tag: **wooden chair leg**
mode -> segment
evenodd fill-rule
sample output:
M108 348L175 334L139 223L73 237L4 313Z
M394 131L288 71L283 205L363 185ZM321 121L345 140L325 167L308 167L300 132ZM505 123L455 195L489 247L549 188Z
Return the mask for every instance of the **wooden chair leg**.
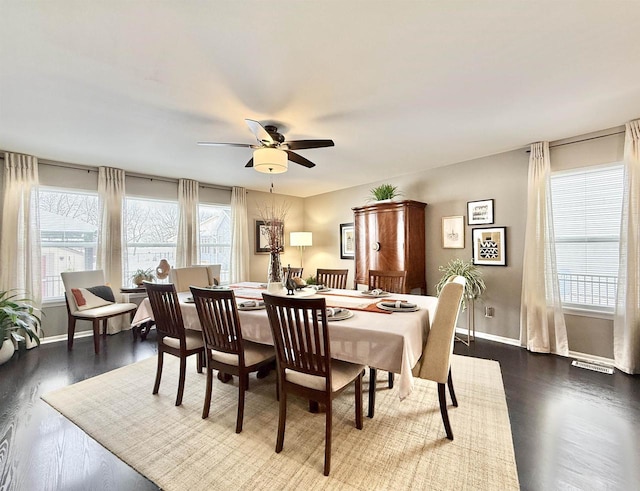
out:
M449 391L452 401L452 403L454 407L458 407L458 403L456 398L452 380L451 369L449 369L448 378L447 384L448 384Z
M247 386L247 382L248 378L247 374L241 373L238 378L239 382L238 409L237 414L236 433L240 433L242 431L244 410L245 397L245 393Z
M70 315L68 317L68 350L72 350L73 346L75 330L76 319L74 316Z
M363 403L362 399L363 389L363 378L362 373L358 377L355 382L355 395L356 427L358 429L363 429Z
M100 335L99 331L100 327L100 320L98 319L94 319L93 322L93 332L94 350L95 354L99 354L100 346Z
M102 320L102 336L105 337L107 336L108 324L108 318Z
M332 400L328 399L326 406L326 419L325 452L324 475L328 476L330 472L331 456L331 446L332 424Z
M203 365L205 364L203 358L204 350L197 353L196 352L197 360L197 373L202 373L203 371Z
M439 397L440 409L446 433L448 439L453 441L453 434L451 428L447 410L446 399L445 384L441 383L438 383L438 393Z
M370 368L369 377L369 394L368 417L373 419L375 408L375 397L377 377L377 369L373 368Z
M281 391L279 399L279 409L278 430L276 446L276 453L280 453L283 448L285 428L286 412L286 392L282 388L281 384Z
M158 393L161 380L162 371L163 365L163 351L159 350L157 355L158 359L156 377L154 386L152 394L156 394Z
M207 373L207 379L205 393L205 398L202 415L202 419L206 419L209 415L211 400L212 389L213 377L213 370L208 365L206 369Z
M180 371L178 389L175 406L181 406L184 391L186 372L186 363L187 359L186 356L180 356Z

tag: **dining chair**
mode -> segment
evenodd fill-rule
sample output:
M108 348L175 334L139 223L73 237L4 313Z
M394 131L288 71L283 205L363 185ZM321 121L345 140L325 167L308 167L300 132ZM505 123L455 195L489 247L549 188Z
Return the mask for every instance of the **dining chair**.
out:
M283 267L282 270L283 278L286 278L287 272L289 269L291 272L291 278L298 277L302 278L303 271L303 267Z
M157 394L160 386L163 364L164 352L180 358L180 367L178 391L175 406L181 405L184 391L186 372L186 361L188 356L197 355L197 373L202 373L204 346L202 335L199 331L185 329L181 309L175 287L172 283L164 284L152 283L144 282L156 325L158 348L158 362L153 394Z
M211 285L209 278L209 272L205 266L190 266L192 267L178 268L172 268L169 272L169 282L174 284L176 292L188 292L190 286L206 287Z
M329 476L331 459L332 407L332 400L351 383L355 381L355 416L357 429L362 429L362 381L364 366L357 364L331 359L330 342L327 321L326 302L324 298L295 299L263 293L264 299L275 346L279 396L279 411L276 453L280 453L283 449L285 429L287 394L291 393L326 406L324 475Z
M213 376L214 369L227 374L236 375L238 379L239 390L236 429L236 433L242 432L245 397L245 392L249 387L249 374L275 363L275 352L273 346L250 342L243 339L241 326L237 310L235 295L233 290L214 290L206 288L190 287L202 329L205 353L207 380L202 418L207 418L210 410Z
M454 408L458 406L454 390L451 372L451 358L455 337L455 329L459 313L466 282L465 278L461 276L452 276L444 286L439 296L436 310L422 355L413 370L414 376L434 381L438 384L438 393L440 410L447 438L453 441L453 435L447 411L445 384L447 384Z
M378 289L391 293L404 293L406 276L407 271L379 270L369 270L369 279L368 284L369 290ZM368 417L372 418L374 416L375 398L375 390L377 382L377 370L374 368L370 368L369 385L369 402ZM393 372L388 372L388 387L391 389L394 385L394 376Z
M61 276L65 291L65 299L68 321L68 331L67 336L68 350L72 350L73 346L75 330L77 320L86 320L92 322L94 347L95 354L99 354L100 348L100 324L102 323L103 336L106 336L108 319L130 313L132 317L138 306L134 303L128 303L116 302L112 289L106 284L103 270L90 270L88 271L62 272Z
M324 285L329 288L342 289L346 289L347 279L348 273L348 269L317 269L316 277L316 281L318 285Z

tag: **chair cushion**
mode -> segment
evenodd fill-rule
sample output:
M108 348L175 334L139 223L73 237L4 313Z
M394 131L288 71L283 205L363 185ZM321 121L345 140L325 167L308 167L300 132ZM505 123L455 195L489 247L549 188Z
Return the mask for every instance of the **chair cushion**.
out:
M201 331L197 331L188 329L185 329L186 350L196 349L204 346L204 344ZM163 339L163 343L168 346L176 349L180 349L180 339L166 336Z
M245 366L250 366L275 357L275 352L273 346L256 343L248 341L244 341ZM224 363L228 365L238 366L239 362L239 357L235 354L228 353L212 350L212 359L221 363Z
M72 315L79 317L96 318L108 317L119 314L122 314L133 311L138 307L135 303L111 303L97 308L80 311L75 311Z
M105 285L96 286L85 288L71 288L71 291L76 308L79 311L83 311L110 304L115 303L115 298L113 292L109 286Z
M332 392L339 390L352 381L358 374L364 370L365 366L339 360L331 359L332 385ZM325 390L326 384L324 377L309 374L289 369L285 369L285 377L287 381L306 387L317 390Z

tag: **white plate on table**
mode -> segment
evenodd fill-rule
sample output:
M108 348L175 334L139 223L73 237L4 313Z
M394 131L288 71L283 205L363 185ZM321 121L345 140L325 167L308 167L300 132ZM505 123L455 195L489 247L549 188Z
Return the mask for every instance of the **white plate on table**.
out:
M335 313L332 315L327 314L327 321L339 321L351 318L354 314L353 312L347 309L343 308L334 308Z
M319 293L327 292L331 290L331 289L325 286L318 287L317 285L310 285L306 287L306 288L314 290Z
M379 292L375 290L364 290L366 291L361 291L361 294L364 296L375 298L387 297L391 295L391 293L385 291L381 291Z
M385 301L376 303L378 308L388 311L395 312L414 312L419 310L419 307L415 304L407 302L383 302Z
M259 301L258 305L252 304L243 305L244 302L239 302L238 305L238 310L245 311L258 310L265 309L266 307L263 301Z

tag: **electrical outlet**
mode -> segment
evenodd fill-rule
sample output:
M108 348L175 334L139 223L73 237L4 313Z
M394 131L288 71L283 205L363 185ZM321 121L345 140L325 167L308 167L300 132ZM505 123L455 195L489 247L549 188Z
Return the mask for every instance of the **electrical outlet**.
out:
M493 318L494 314L494 307L485 307L485 317L488 318Z

